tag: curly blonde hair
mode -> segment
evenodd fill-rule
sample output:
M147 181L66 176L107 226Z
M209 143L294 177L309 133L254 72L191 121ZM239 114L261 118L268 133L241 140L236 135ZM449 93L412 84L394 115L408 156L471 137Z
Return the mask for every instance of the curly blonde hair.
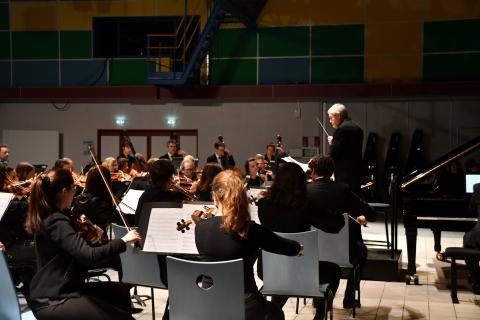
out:
M237 172L230 170L225 170L218 174L213 181L212 190L214 192L217 199L222 205L223 223L223 228L228 231L236 234L245 239L248 235L251 217L249 211L249 203L243 181Z

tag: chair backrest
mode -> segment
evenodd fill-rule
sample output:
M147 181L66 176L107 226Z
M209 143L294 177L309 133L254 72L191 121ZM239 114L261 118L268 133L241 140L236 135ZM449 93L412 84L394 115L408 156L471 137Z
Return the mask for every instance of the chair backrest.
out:
M244 287L243 264L243 259L232 260L230 261L208 262L189 261L168 256L167 261L168 283L170 311L169 314L172 320L194 319L199 320L224 319L241 320L245 319ZM211 278L212 282L208 288L201 288L203 276L207 276Z
M318 251L317 247L318 241L318 233L315 229L311 231L296 233L277 233L279 236L299 242L304 246L304 254L301 256L287 256L271 253L266 251L262 251L263 276L263 286L262 293L267 295L272 294L276 295L301 296L323 296L323 294L319 289L319 280Z
M4 254L0 252L0 313L0 319L19 320L21 319L21 313L20 308L17 297L16 292L8 267Z
M347 213L344 214L345 223L344 227L337 233L328 233L313 227L311 228L318 231L318 255L320 261L327 261L332 262L337 264L341 267L352 267L350 260L349 249L349 218Z
M132 244L127 246L127 250L120 255L123 274L122 282L151 287L166 289L166 286L161 279L159 263L156 254L142 252ZM120 238L127 234L128 231L126 227L120 226L116 224L112 224L113 231L115 235L115 238Z

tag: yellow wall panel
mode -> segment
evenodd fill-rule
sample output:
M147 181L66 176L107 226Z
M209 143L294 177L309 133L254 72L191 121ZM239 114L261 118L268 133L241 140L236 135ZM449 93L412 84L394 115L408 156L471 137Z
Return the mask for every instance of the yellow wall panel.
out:
M44 3L10 3L10 27L12 31L25 31L48 30L55 30L59 29L59 23L58 19L59 15L57 4L48 2Z
M360 24L365 22L365 6L366 0L338 0L334 1L328 0L312 0L312 10L311 14L312 20L311 19L313 25L324 24Z
M422 54L416 55L408 55L382 56L370 55L365 57L365 80L368 82L400 82L417 81L422 79Z
M365 55L413 54L421 54L423 47L423 23L419 21L415 21L411 22L398 22L375 24L372 23L365 26Z
M283 26L288 26L309 25L311 22L311 9L313 0L279 0L275 1L268 1L262 11L257 21L258 25L262 27Z
M455 19L461 19L480 18L480 1L464 0L426 0L426 11L425 18L427 21L432 20Z
M369 0L366 4L366 22L383 22L402 21L423 20L426 6L425 0Z

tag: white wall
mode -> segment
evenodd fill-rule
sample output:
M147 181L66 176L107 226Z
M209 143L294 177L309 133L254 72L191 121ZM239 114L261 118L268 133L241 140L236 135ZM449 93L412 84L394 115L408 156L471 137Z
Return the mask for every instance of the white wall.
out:
M315 120L316 115L322 119L323 101L300 103L301 117L297 118L293 115L298 102L266 103L262 102L222 103L192 102L160 104L98 103L91 104L81 103L72 103L66 111L58 111L50 103L20 104L0 104L0 129L31 130L56 130L63 134L63 146L64 156L72 157L76 163L77 169L83 164L89 161L88 155L83 154L83 141L97 141L97 129L116 129L115 116L126 116L125 129L169 129L166 122L168 116L177 116L177 129L198 129L200 165L204 164L205 158L213 152L213 145L219 134L223 135L228 148L232 151L238 164L242 166L246 158L260 152L263 153L267 143L275 140L276 134L281 134L286 148L297 148L301 146L302 136L323 135ZM365 131L365 142L369 132L377 132L380 137L380 159L384 159L391 133L398 130L403 137L401 149L406 158L413 130L420 128L425 131L426 147L430 160L434 159L480 133L480 119L479 100L473 101L367 101L363 102L345 101L351 116ZM327 130L334 132L327 121ZM326 103L327 109L332 103Z

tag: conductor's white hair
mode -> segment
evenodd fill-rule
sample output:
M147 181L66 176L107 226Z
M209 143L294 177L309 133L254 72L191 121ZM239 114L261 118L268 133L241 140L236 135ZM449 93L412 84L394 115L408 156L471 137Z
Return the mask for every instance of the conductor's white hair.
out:
M331 106L328 110L328 114L339 114L344 117L347 117L348 115L347 109L343 104L339 103L335 103L335 104Z

